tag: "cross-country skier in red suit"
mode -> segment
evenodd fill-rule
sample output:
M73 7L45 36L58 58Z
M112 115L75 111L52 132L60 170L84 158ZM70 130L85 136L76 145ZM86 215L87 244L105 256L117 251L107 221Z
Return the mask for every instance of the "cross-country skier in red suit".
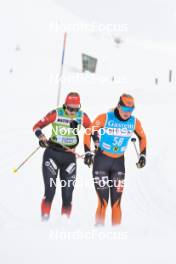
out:
M39 141L40 146L46 148L43 155L43 160L42 167L44 184L45 188L44 195L41 205L41 215L44 220L48 219L50 215L51 206L55 194L56 188L56 179L59 170L60 176L60 180L63 182L61 191L62 193L62 206L61 213L69 217L71 212L72 206L72 197L76 175L76 157L74 151L79 142L79 138L76 132L80 129L82 125L86 128L90 127L91 122L87 114L81 110L80 98L79 94L75 92L71 92L66 96L65 102L63 106L53 110L46 115L43 119L39 121L34 125L33 130ZM44 126L45 127L49 125L53 126L52 127L52 132L49 141L43 131Z

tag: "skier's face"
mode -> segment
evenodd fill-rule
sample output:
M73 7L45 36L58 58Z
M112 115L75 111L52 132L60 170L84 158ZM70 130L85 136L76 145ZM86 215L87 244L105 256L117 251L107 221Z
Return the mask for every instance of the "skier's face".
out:
M118 106L119 113L121 118L125 120L129 119L132 113L131 109L130 111L123 111L123 108L120 106Z
M66 113L70 116L72 117L76 115L75 114L79 111L79 108L75 107L72 107L67 105L66 108Z

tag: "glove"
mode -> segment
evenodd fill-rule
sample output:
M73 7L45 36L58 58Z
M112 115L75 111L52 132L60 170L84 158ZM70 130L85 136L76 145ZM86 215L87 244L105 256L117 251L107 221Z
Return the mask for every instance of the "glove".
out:
M89 169L90 167L93 163L94 161L94 157L93 159L94 155L90 153L87 153L86 155L85 153L84 162L87 166L88 164Z
M78 122L74 120L73 119L70 123L70 128L74 129L78 127Z
M49 145L41 140L39 140L39 143L40 147L45 148Z
M138 161L136 165L137 165L137 168L143 168L146 164L146 156L143 154L141 154Z
M39 143L40 147L44 148L48 147L48 142L46 137L44 136L46 135L41 135L39 138Z
M97 152L99 147L99 141L95 141L97 142L94 142L95 152Z

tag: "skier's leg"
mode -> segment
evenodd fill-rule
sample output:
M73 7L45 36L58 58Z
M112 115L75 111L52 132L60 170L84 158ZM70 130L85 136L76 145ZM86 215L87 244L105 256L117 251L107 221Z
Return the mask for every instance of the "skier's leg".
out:
M45 188L44 197L42 201L41 208L41 212L42 216L46 215L46 217L49 216L51 208L51 205L55 194L56 186L56 181L58 170L58 165L56 164L55 157L55 151L50 148L47 148L44 153L43 158L42 171L43 169L43 176L44 184Z
M121 200L124 184L125 172L124 161L124 157L121 157L116 160L114 160L114 165L113 163L112 171L110 176L112 184L110 188L111 203L112 211L112 225L117 225L121 223L122 212L121 211Z
M63 165L61 166L60 173L61 185L62 201L62 205L61 214L67 215L67 217L69 217L71 213L72 205L72 199L74 188L75 183L76 179L76 158L74 154L70 153L65 153L63 156Z
M111 162L110 162L109 158L104 155L100 153L97 153L94 160L93 173L94 182L95 188L98 198L98 204L96 212L96 225L103 225L105 221L106 209L108 204L109 196L109 188L108 184L109 178L109 167Z

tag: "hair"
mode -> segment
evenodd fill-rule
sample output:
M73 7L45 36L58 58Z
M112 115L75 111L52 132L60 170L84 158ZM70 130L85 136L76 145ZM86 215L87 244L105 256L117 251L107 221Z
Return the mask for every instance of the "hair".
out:
M125 97L131 99L133 102L134 104L134 97L129 94L125 93L123 93L120 97L119 99L118 106L121 105L125 105L123 101L123 97Z
M71 92L66 96L78 96L80 95L76 92Z
M129 98L134 99L133 96L132 96L129 94L124 93L119 97L122 98L120 97L125 97Z

